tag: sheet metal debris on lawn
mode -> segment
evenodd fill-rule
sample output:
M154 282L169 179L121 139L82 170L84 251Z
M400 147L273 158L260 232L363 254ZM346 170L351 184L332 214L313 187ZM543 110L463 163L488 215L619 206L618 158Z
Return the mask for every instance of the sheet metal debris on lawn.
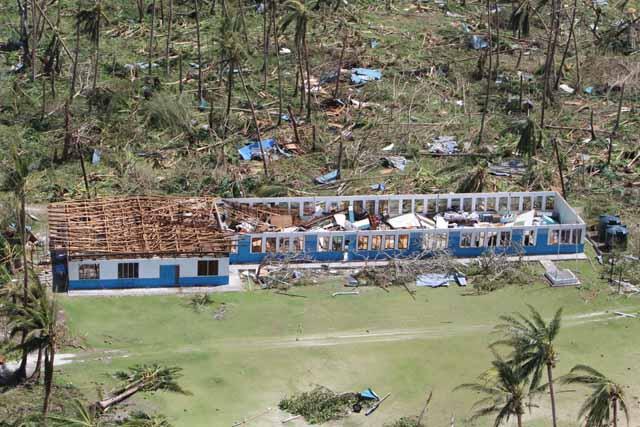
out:
M417 276L416 281L416 287L429 287L433 288L442 287L448 287L451 282L454 282L463 287L467 285L466 277L459 273L449 274L430 273Z

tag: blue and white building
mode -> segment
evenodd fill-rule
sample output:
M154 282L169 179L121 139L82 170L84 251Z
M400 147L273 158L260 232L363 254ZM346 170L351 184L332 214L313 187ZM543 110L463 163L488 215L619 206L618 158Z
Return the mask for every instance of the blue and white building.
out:
M489 250L516 255L554 255L583 253L586 225L573 208L556 192L511 192L504 193L321 196L309 197L216 199L212 198L116 198L54 204L50 206L50 247L52 252L54 283L60 290L105 289L156 287L220 286L229 284L229 267L240 264L259 265L266 257L296 259L308 262L342 262L425 256L442 250L459 257L476 257Z

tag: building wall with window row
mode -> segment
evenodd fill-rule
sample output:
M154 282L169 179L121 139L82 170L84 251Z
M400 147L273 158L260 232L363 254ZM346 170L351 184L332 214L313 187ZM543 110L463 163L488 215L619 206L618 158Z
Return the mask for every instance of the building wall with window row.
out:
M229 258L222 258L204 257L200 258L160 258L100 260L73 260L68 262L69 290L104 289L141 288L148 287L211 286L226 285L229 281ZM95 270L97 265L97 275Z

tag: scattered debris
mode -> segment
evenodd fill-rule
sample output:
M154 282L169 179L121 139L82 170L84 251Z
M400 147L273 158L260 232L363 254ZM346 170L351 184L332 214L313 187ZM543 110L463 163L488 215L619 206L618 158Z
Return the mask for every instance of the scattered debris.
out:
M395 168L403 172L408 162L406 158L402 156L387 156L382 159L383 163L384 166L388 167Z
M250 143L237 150L238 151L243 160L262 160L262 152L263 150L266 155L270 155L274 153L280 154L286 157L291 157L292 154L286 151L278 145L274 139L262 140L261 144L257 142ZM262 150L261 150L260 146L262 145Z
M429 274L425 274L419 275L416 279L416 286L421 287L430 287L434 288L441 287L449 287L449 282L454 280L453 276L445 274L431 273Z
M359 291L355 290L357 291L344 291L336 292L332 293L332 297L344 295L359 295Z
M380 70L377 70L365 68L355 68L351 70L351 82L356 85L361 85L366 83L372 81L380 80L382 78L382 74Z
M337 169L329 172L321 176L316 177L314 180L317 184L328 184L334 182L338 179L338 171Z
M472 35L469 44L472 49L477 50L485 49L489 47L489 44L485 36L476 35Z
M352 412L354 405L358 404L362 407L368 407L372 400L360 398L359 393L350 392L338 394L327 388L322 386L318 386L309 392L303 392L297 395L281 400L279 404L279 408L294 415L299 415L303 417L308 424L319 424L334 420L338 420L347 416Z
M626 313L617 311L614 311L614 315L615 314L621 317L628 318L632 318L637 319L638 317L637 315L633 314Z
M459 152L458 143L454 136L440 136L436 138L433 138L433 142L427 146L430 153L447 154L451 154Z
M382 403L389 397L390 397L391 393L388 393L386 396L381 399L366 412L365 415L368 416L370 415L379 408Z
M566 93L571 94L575 93L575 89L571 87L566 84L562 84L558 86L559 88L560 89Z
M489 165L489 173L496 176L500 176L507 177L515 175L524 175L526 172L526 165L523 160L515 159L504 161L503 162Z

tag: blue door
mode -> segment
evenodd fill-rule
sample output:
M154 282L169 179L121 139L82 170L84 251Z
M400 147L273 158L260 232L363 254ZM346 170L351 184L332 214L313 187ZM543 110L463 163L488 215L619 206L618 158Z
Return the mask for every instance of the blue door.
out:
M179 282L179 265L160 265L160 279L161 285L168 286L178 286Z

